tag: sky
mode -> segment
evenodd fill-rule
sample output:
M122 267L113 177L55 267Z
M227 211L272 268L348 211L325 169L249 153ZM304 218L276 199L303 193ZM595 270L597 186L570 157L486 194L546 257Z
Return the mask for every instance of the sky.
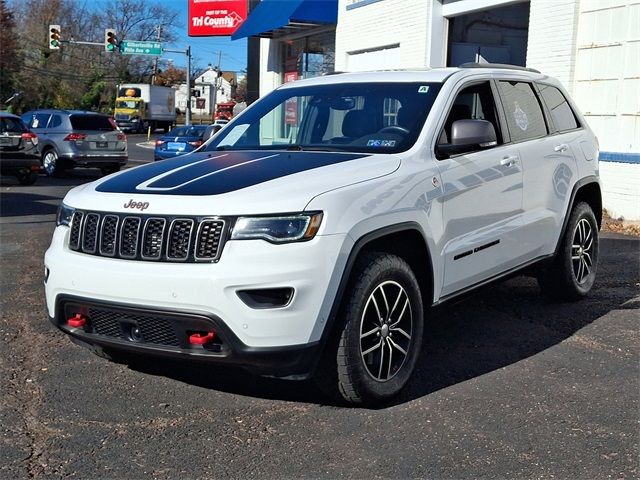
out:
M219 52L222 52L220 63L221 70L240 72L246 69L246 55L247 38L231 41L230 37L188 37L187 29L188 0L149 0L150 3L156 3L164 5L178 14L178 27L176 31L178 41L172 44L164 43L163 48L185 50L190 44L192 51L192 69L206 68L209 63L213 66L218 65ZM186 55L166 52L160 59L171 60L176 67L187 67ZM98 3L109 0L97 0Z

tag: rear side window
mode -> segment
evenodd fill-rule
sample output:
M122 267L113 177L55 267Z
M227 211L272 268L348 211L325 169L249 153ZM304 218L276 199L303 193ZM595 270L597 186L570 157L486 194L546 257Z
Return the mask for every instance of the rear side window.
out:
M88 130L109 131L116 130L109 120L109 117L100 115L88 115L78 114L76 115L71 115L70 118L71 125L73 130Z
M5 117L0 119L0 133L23 133L27 131L22 121L18 119L9 117Z
M55 128L59 127L62 123L62 117L59 115L52 115L52 117L49 123L48 128Z
M517 142L542 137L548 134L547 128L541 106L531 84L526 82L506 81L498 81L508 126L512 141Z
M538 84L538 87L545 103L551 114L556 129L561 132L575 129L579 127L575 114L561 91L555 87L543 84Z
M48 122L51 115L47 113L38 113L33 116L30 126L32 128L46 128Z

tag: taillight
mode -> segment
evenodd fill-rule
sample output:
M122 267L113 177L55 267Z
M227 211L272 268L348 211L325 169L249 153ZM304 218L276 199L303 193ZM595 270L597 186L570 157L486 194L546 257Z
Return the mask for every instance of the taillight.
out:
M85 140L87 136L86 134L76 133L69 133L64 139L64 141L80 141Z
M117 139L119 141L126 141L127 139L126 135L124 133L120 132L119 134L118 132Z
M161 140L156 140L155 145L158 146L159 146L165 143L165 141Z
M201 141L192 141L188 142L191 146L198 147L204 143Z
M21 138L25 140L30 140L33 145L37 145L38 143L38 139L37 135L31 132L21 133Z

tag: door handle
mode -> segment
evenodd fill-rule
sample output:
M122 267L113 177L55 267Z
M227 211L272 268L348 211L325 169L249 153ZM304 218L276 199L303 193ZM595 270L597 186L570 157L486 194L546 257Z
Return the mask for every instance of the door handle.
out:
M501 159L500 164L502 166L509 167L513 166L517 163L518 157L514 155L509 155L511 156L506 156Z
M564 152L568 150L568 145L564 144L559 144L554 147L554 151L557 152Z

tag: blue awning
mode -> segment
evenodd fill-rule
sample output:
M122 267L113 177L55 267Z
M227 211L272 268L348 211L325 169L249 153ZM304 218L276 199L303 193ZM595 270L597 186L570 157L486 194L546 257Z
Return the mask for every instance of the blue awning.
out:
M301 32L320 25L333 25L337 24L338 0L262 0L258 6L251 12L246 20L231 37L234 40L251 36L256 36L269 38Z

